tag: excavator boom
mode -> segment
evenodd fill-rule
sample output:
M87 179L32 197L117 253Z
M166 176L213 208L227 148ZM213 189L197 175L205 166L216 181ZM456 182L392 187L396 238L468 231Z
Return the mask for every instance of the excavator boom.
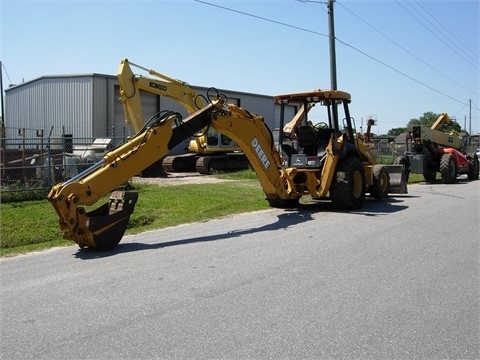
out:
M139 132L145 124L144 114L142 107L140 91L144 91L174 100L183 106L190 115L199 109L205 106L205 97L201 96L184 81L174 79L166 75L131 62L127 59L123 59L120 64L117 73L120 89L120 96L124 109L126 126L133 127L135 133ZM209 174L213 170L238 170L248 168L248 164L238 145L225 135L217 132L212 128L205 128L190 136L194 138L188 142L187 153L179 155L168 154L161 161L161 165L154 165L145 171L146 174L159 174L158 167L162 167L164 171L196 171ZM139 68L153 77L134 74L133 68Z
M139 65L129 62L128 59L123 59L120 63L117 73L117 77L120 87L120 97L123 105L125 117L125 121L127 125L132 125L135 133L139 133L145 124L144 113L142 109L140 91L142 90L175 100L186 108L189 114L195 113L198 109L203 108L205 104L202 98L197 96L197 93L185 82L171 78L153 70L149 70ZM136 75L132 72L132 66L139 68L156 77L152 78Z

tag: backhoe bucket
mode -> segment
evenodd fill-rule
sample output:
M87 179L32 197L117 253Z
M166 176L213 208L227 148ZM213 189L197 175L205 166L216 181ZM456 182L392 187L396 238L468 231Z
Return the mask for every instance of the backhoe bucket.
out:
M390 188L389 193L396 194L407 194L408 192L405 174L405 170L403 165L386 165L389 173L390 179Z
M134 192L114 191L111 195L109 201L100 207L86 214L89 219L89 223L88 228L91 232L95 244L95 248L104 251L112 249L119 243L123 236L127 227L130 217L134 210L135 205L138 199L138 193Z

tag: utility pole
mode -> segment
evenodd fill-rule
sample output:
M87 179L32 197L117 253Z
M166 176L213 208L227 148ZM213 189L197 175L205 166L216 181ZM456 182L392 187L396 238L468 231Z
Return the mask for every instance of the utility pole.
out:
M1 96L0 100L1 112L2 124L4 120L4 103L3 98L4 94L3 89L3 67L1 59L0 61L0 88Z
M335 0L328 0L327 4L328 10L329 39L330 64L331 90L337 90L336 64L335 38L334 23L334 17L333 4ZM335 129L339 129L339 125L338 112L337 105L332 106L332 111L334 126Z
M469 99L469 134L472 135L471 130L471 99Z
M330 61L330 66L331 88L333 90L337 90L336 66L336 59L335 42L334 19L334 13L333 4L335 0L328 0L327 4L328 10L328 15L329 37Z
M0 117L1 115L0 130L0 146L3 150L5 147L5 138L6 134L5 125L4 104L4 100L3 79L3 65L1 60L0 63L0 102L1 112Z

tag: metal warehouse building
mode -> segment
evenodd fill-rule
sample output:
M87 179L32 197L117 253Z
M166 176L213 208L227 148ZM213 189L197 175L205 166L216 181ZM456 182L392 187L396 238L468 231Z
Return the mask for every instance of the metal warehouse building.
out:
M6 138L13 138L18 137L19 131L25 129L25 137L35 137L38 130L42 130L45 137L58 138L68 134L75 138L115 138L119 139L131 134L131 130L125 128L123 107L119 97L119 86L116 76L95 74L45 76L11 87L5 91L5 116ZM227 96L229 101L250 111L262 115L270 129L278 128L280 106L273 103L273 96L254 94L222 89L217 90ZM142 92L142 104L145 120L161 110L170 110L179 112L186 117L188 113L181 105L170 99L146 92ZM191 86L197 93L206 96L208 88L204 87ZM292 114L286 114L293 116L297 109L293 107L288 110ZM184 148L183 144L176 149Z

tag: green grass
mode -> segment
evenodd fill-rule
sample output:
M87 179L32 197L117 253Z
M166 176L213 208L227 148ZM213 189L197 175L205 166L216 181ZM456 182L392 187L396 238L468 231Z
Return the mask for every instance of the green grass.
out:
M265 200L263 192L257 180L249 182L230 182L211 184L197 184L191 185L169 186L143 185L139 187L139 199L127 229L127 233L137 233L142 231L173 226L180 224L206 220L236 213L254 211L268 208L268 204Z
M139 199L130 220L126 234L133 234L149 230L162 228L187 223L206 220L232 214L259 210L268 208L268 204L265 200L261 187L253 172L249 173L240 174L226 174L218 176L229 179L243 179L240 181L208 184L169 186L145 185L135 185L133 190L139 192ZM73 245L72 241L63 240L56 213L50 203L46 200L39 200L0 204L0 219L1 223L0 242L0 256L40 250L54 246ZM94 206L85 208L87 211L97 207L107 201L109 197L105 197Z
M131 217L126 234L133 234L145 231L199 221L206 221L210 219L243 212L258 211L269 207L254 171L243 171L234 173L216 174L216 177L237 181L209 184L181 185L177 186L135 185L133 190L139 192L139 198L134 212ZM40 250L56 246L73 245L72 241L62 239L62 235L58 225L58 218L51 204L46 200L39 200L0 204L0 256L8 255ZM422 174L410 174L409 184L424 181ZM107 201L108 196L92 207L88 207L87 211L97 207Z
M377 163L382 164L388 165L393 164L394 160L395 160L395 156L391 155L380 155L382 154L378 155L377 154L376 159Z
M408 184L412 184L422 182L426 181L425 180L423 174L411 173L409 175ZM438 174L437 176L437 180L439 178Z

